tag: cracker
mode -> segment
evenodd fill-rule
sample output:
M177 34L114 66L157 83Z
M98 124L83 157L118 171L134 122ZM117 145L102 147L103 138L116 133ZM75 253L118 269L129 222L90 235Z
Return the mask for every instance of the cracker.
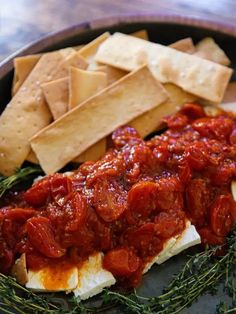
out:
M199 97L214 103L219 103L222 99L228 82L232 74L232 69L223 66L201 58L178 51L169 47L164 46L119 33L116 33L111 36L100 46L94 60L128 71L131 71L139 67L140 65L147 64L155 77L163 83L172 83L180 87L184 90Z
M29 56L18 57L14 59L14 73L12 91L12 96L14 96L20 87L23 83L26 78L32 70L36 64L39 60L41 56L39 55L27 55Z
M54 173L98 141L108 135L118 127L132 120L136 117L150 110L164 102L168 97L164 89L152 75L146 66L144 66L129 74L86 101L80 106L73 109L40 132L31 139L31 145L38 158L43 169L47 173Z
M106 151L106 139L102 139L87 149L86 151L75 158L74 158L72 162L77 163L82 163L86 161L96 161L104 155ZM30 150L30 152L27 157L26 160L34 164L39 164L39 161L35 154L33 150Z
M170 47L177 50L187 53L191 54L195 52L195 49L196 51L192 38L187 37L189 38L186 38L179 40L175 42L168 46Z
M166 116L174 113L180 109L182 105L189 102L193 102L197 100L197 97L191 94L187 93L180 88L170 83L166 83L164 86L169 95L169 99L155 108L147 112L128 123L128 124L136 129L143 138L155 131L159 129L162 125L162 119Z
M90 147L85 151L77 157L73 159L73 162L78 163L82 163L86 161L96 161L100 158L105 154L106 150L107 143L106 138L103 138L97 142Z
M107 76L104 72L84 71L73 67L72 66L70 70L69 91L69 108L71 109L77 106L87 99L103 89L107 86ZM90 147L83 153L74 159L73 161L78 163L83 162L89 160L96 160L100 158L104 154L106 150L106 139L102 139Z
M90 97L99 92L107 86L107 76L105 73L101 72L90 71L86 71L73 67L70 68L69 79L69 109L71 109L77 106L81 103L86 100Z
M141 39L146 40L148 41L149 39L147 30L143 29L145 30L141 30L131 33L130 35Z
M79 50L79 54L86 60L89 65L88 68L89 70L93 70L97 68L98 64L97 63L94 59L94 57L100 45L110 36L109 32L106 32L104 33L83 47Z
M227 103L236 102L236 82L230 82L227 87L222 101L223 103Z
M28 161L34 164L39 164L39 162L35 154L32 149L31 149L26 159Z
M40 130L50 123L52 117L45 100L40 85L49 81L57 78L64 74L66 68L65 64L74 50L70 48L44 54L30 73L16 94L11 100L0 117L0 173L6 175L10 175L14 172L16 168L20 167L30 151L29 139ZM11 122L15 120L15 124Z
M128 72L108 65L101 65L95 70L97 71L106 73L107 77L107 85L113 84L115 82L120 79L127 74L128 74Z
M41 85L45 98L52 114L54 120L58 120L57 119L68 111L68 104L69 94L68 90L69 80L66 76L65 78L63 78L48 82Z
M71 66L80 68L81 69L86 69L88 66L88 64L84 58L78 52L71 48L67 48L70 49L71 49L71 53L68 55L62 57L64 57L62 61L57 67L55 70L55 74L53 79L50 80L52 80L61 78L66 77L68 77L69 73L69 70Z
M213 38L207 37L200 41L196 46L196 50L195 55L200 57L214 62L220 64L227 66L231 64L230 60L225 53L216 43Z

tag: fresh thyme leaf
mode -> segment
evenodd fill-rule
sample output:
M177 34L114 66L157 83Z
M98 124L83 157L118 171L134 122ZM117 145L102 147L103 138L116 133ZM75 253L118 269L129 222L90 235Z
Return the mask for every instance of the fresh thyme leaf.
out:
M14 186L21 182L28 180L32 175L41 174L43 173L42 169L39 167L25 167L27 168L17 169L15 173L15 174L12 175L8 177L4 177L0 175L0 199L6 191L11 189Z

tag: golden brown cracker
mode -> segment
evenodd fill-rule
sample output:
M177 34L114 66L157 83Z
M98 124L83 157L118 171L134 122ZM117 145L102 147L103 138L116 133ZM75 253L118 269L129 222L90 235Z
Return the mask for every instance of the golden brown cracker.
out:
M195 55L200 57L214 62L220 64L227 66L231 64L230 60L225 53L216 43L213 38L207 37L200 41L196 46L196 50Z
M58 120L57 119L68 111L69 87L68 89L69 84L69 80L68 77L64 77L66 78L63 78L48 82L41 85L45 98L52 114L54 120Z
M232 70L226 67L204 59L185 53L176 50L168 47L153 43L120 33L116 33L101 44L95 57L96 61L117 67L127 71L131 71L146 63L155 77L163 83L172 83L180 87L186 91L199 97L215 103L221 102L228 82L232 74Z
M84 101L91 97L95 94L99 92L107 86L107 76L105 73L96 71L86 71L73 67L70 68L69 79L69 109L71 109L77 106Z
M77 154L83 152L95 143L109 134L118 127L132 120L136 117L154 108L164 102L168 97L164 89L152 75L147 67L142 67L131 73L126 76L86 101L80 106L75 108L44 129L31 139L31 145L39 160L42 167L46 173L53 173L75 158Z

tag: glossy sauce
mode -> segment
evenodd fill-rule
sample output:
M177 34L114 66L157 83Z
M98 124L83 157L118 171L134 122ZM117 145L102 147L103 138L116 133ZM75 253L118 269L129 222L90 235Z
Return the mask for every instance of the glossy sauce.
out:
M184 231L187 218L197 227L204 244L222 244L236 219L236 207L230 191L231 180L236 177L236 118L225 112L216 117L207 117L200 106L193 104L187 104L177 113L165 119L168 128L162 135L153 137L150 141L144 141L134 129L129 127L121 127L112 134L112 146L98 162L86 162L69 177L59 174L48 176L38 182L19 197L8 200L7 207L0 210L0 271L7 273L18 256L25 252L27 257L27 266L36 270L49 265L55 271L63 261L72 265L77 265L96 252L104 252L103 266L112 273L124 285L135 286L140 282L142 271L146 263L159 253L168 239ZM47 281L56 278L47 275ZM60 281L60 275L58 271L58 281Z
M50 291L59 290L67 290L69 286L69 281L72 275L74 270L75 269L68 265L59 265L55 264L57 265L53 265L45 267L42 271L40 276L41 278L42 283L45 288L46 289Z

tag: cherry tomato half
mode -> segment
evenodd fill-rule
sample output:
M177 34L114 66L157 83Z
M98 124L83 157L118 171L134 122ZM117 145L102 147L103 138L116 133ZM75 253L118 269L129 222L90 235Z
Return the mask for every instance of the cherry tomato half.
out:
M137 219L144 218L144 219L148 217L151 212L156 209L156 201L158 193L158 184L154 182L146 181L142 181L144 182L139 182L133 185L129 192L128 193L128 208L131 212L131 216L132 215Z
M95 185L94 192L94 206L98 215L106 222L111 222L117 220L122 214L125 210L127 206L127 193L122 187L119 183L114 180L108 180L105 176L103 179L99 179Z
M49 219L44 217L32 217L34 218L30 218L27 222L27 227L28 237L30 242L35 249L43 255L47 257L54 258L58 258L64 255L65 254L65 250L63 250L57 242L56 242L51 224Z
M106 254L104 258L103 263L104 268L111 272L115 276L129 276L136 271L137 271L140 265L141 261L139 257L133 252L130 250L126 248L117 248L110 251Z
M233 226L233 218L231 213L233 209L233 201L231 195L219 195L215 200L211 207L210 212L210 222L211 228L216 235L224 237L225 236L229 233Z

